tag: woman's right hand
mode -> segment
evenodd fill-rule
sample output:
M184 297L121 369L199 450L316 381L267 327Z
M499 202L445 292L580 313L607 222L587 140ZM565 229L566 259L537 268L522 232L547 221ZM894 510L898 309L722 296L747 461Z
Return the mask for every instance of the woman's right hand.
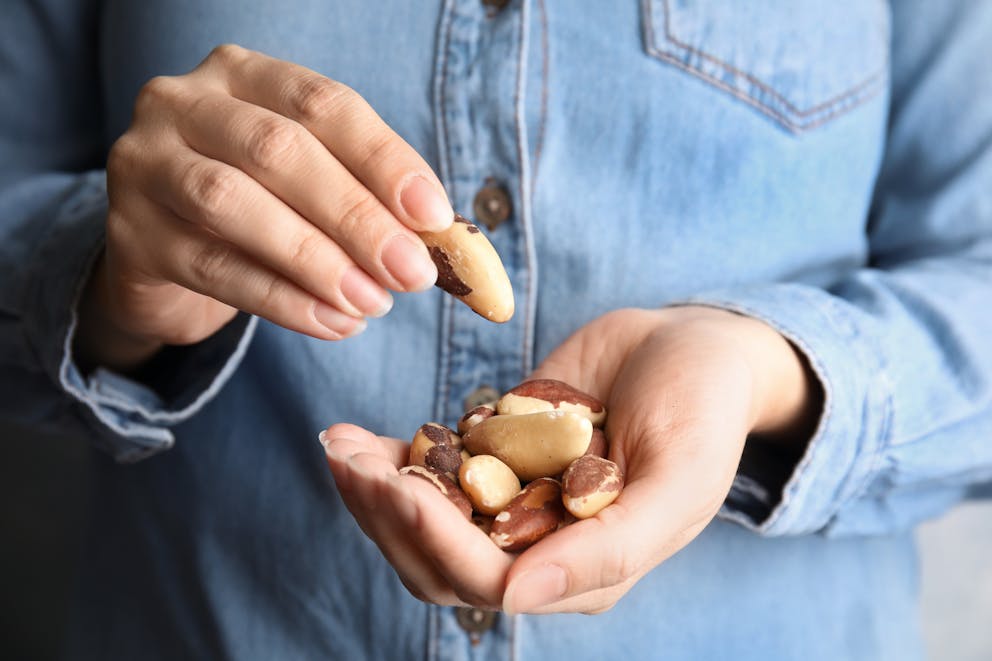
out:
M95 268L82 301L76 347L85 362L125 369L137 365L165 344L191 344L211 336L241 309L298 332L329 340L344 339L365 329L364 317L385 315L393 304L389 291L422 291L435 283L437 271L417 231L438 231L450 225L454 214L440 182L426 162L378 116L355 91L303 67L228 44L215 49L194 71L182 76L153 78L139 92L132 124L111 149L107 166L109 204L106 251Z

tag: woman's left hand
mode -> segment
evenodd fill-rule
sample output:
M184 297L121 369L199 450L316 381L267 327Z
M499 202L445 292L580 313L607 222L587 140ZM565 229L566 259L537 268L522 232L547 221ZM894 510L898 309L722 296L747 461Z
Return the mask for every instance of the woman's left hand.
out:
M601 612L613 606L643 575L690 542L715 516L730 489L749 433L784 443L805 443L820 408L817 386L800 356L782 336L760 321L717 309L697 307L676 307L657 310L626 309L610 313L584 326L555 350L532 376L562 380L607 402L610 457L626 474L625 488L615 502L592 518L575 523L552 534L516 557L502 552L426 483L394 474L405 461L404 444L349 425L334 425L325 434L329 463L350 511L395 567L405 585L418 597L439 604L469 604L515 612Z

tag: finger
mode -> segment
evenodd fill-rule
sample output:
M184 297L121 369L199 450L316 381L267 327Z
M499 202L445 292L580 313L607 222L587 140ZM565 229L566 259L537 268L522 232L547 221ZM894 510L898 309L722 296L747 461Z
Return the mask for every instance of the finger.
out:
M329 237L243 172L227 164L203 156L184 146L176 145L154 167L155 176L147 179L147 189L154 200L170 208L179 216L206 228L268 267L350 316L383 316L392 306L392 296L369 276Z
M410 538L432 562L460 600L476 606L496 609L500 606L507 573L514 558L496 547L486 534L464 518L438 490L421 479L411 476L401 475L398 480L390 481L394 501L404 518Z
M399 439L376 435L361 426L345 423L336 423L320 433L319 439L327 452L335 454L346 459L361 452L368 452L382 456L397 469L407 464L409 453L409 444Z
M286 328L323 339L337 340L360 333L365 327L365 321L344 314L320 301L293 283L251 259L235 246L180 218L164 207L159 207L155 226L157 234L152 244L155 248L146 258L154 261L162 277L193 291L209 296L238 309L263 317Z
M372 192L400 222L414 230L440 231L450 226L454 213L441 184L430 167L415 150L394 132L359 94L350 88L302 66L236 47L225 47L212 54L214 61L205 63L207 67L217 66L233 73L228 78L230 91L235 96L295 120L320 139L348 170Z
M377 198L302 125L269 109L219 93L207 93L188 106L176 118L182 136L195 151L244 171L331 238L367 272L383 285L398 290L421 290L434 284L438 274L424 244L414 232L399 222Z
M436 570L433 565L405 534L396 509L385 491L385 481L390 472L395 480L395 469L380 455L360 452L347 459L343 468L348 474L347 481L353 486L350 490L341 492L342 498L362 530L377 546L394 569L405 587L417 598L428 602L449 605L462 605L444 579ZM340 469L335 467L339 459L328 456L333 472Z

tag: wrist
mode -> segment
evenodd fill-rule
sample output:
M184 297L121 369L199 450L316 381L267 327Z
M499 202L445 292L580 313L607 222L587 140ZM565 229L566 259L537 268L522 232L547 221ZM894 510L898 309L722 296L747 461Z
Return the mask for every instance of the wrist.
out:
M99 365L123 373L136 369L160 351L164 344L159 341L127 331L115 318L113 311L113 300L105 254L97 261L84 288L77 307L77 326L72 348L75 360L82 371L87 372Z

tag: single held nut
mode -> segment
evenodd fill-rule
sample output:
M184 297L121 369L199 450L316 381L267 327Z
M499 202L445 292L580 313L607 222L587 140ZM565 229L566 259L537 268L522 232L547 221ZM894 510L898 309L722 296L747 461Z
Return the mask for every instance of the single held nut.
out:
M454 482L441 472L434 469L416 465L411 465L400 469L398 474L416 476L434 485L462 514L466 519L470 520L472 515L472 506L466 495Z
M551 379L538 379L522 383L504 394L497 403L496 410L499 415L518 415L542 411L559 410L576 414L586 418L596 427L600 427L604 424L606 416L605 406L597 399L563 382Z
M479 228L457 213L451 227L443 232L423 232L419 235L426 245L438 271L436 286L460 299L481 316L498 323L506 322L513 316L514 302L512 287L500 258L495 249Z
M594 428L589 446L586 451L585 455L595 455L603 458L607 458L609 454L609 444L603 430L599 428Z
M408 464L413 465L424 466L427 452L436 445L447 445L459 450L463 447L462 440L452 429L438 423L430 422L421 426L415 434L411 443Z
M496 457L489 455L475 455L462 463L459 472L459 483L477 512L487 515L495 515L505 508L510 501L521 489L520 482L512 470Z
M540 478L530 483L512 499L508 505L494 518L490 533L490 539L503 550L511 552L522 551L557 529L565 517L565 510L562 503L561 485L553 478Z
M477 406L466 412L457 425L458 433L463 435L472 427L484 420L495 415L495 403L490 404L484 404Z
M509 466L521 481L527 482L538 478L560 474L571 462L585 453L588 448L592 434L592 426L589 420L574 414L555 410L522 415L495 415L470 428L463 438L465 447L471 455L486 454L493 455Z
M579 519L590 518L610 504L617 498L623 486L623 473L614 462L594 455L585 455L572 462L562 476L563 491L562 498L564 505L570 513Z

